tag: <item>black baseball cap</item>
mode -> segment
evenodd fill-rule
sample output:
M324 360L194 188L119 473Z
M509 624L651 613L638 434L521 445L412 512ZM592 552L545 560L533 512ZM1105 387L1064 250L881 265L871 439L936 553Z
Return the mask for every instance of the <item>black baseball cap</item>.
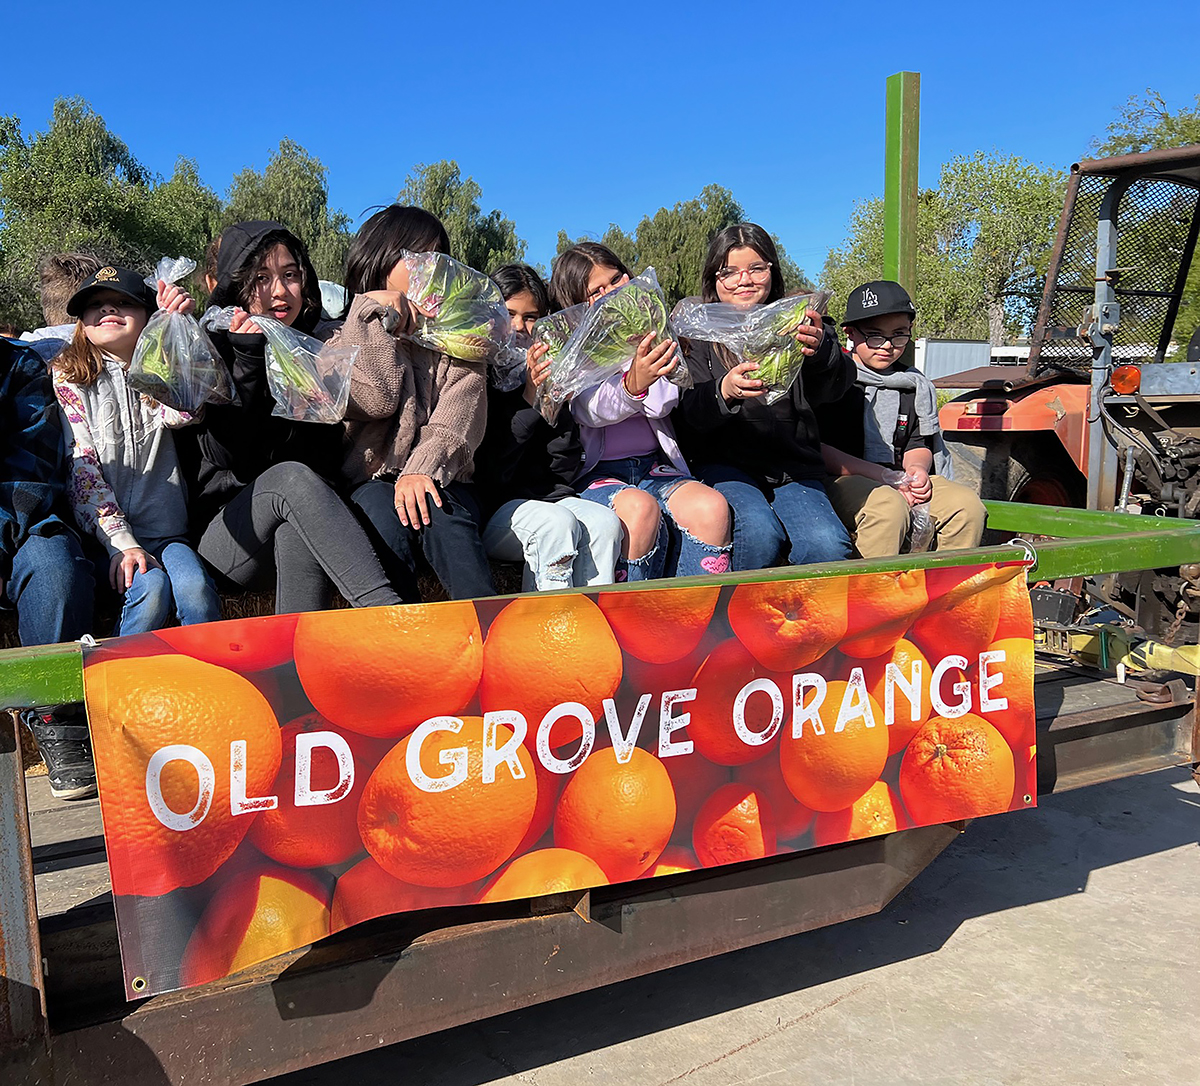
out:
M894 281L871 281L856 288L849 294L843 324L854 324L870 318L899 313L914 317L917 311L905 289Z
M143 278L132 270L113 266L104 266L87 279L71 297L66 308L67 315L78 318L86 307L91 296L102 290L110 290L127 297L136 303L144 306L151 315L157 308L157 292L149 287Z

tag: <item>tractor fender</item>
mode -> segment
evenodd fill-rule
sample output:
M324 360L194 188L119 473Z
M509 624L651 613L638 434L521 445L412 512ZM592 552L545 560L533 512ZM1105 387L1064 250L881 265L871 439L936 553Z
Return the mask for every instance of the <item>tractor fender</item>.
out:
M974 393L952 400L940 409L939 422L944 434L960 434L965 439L970 435L977 440L987 434L1042 431L1054 431L1067 454L1081 473L1086 475L1088 456L1088 433L1087 420L1090 386L1080 383L1057 383L1003 392Z

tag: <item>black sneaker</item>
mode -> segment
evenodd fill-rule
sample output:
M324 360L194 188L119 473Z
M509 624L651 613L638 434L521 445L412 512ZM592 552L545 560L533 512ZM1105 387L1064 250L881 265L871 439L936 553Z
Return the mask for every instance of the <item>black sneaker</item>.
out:
M96 774L85 712L81 704L41 707L20 712L21 718L32 733L47 766L52 795L57 799L70 800L87 798L97 794Z

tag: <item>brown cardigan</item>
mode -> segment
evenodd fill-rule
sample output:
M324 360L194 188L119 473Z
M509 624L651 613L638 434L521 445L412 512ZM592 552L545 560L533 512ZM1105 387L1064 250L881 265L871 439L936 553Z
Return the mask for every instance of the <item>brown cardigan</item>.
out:
M392 336L382 326L383 306L362 294L354 300L343 326L331 342L359 345L360 351L352 371L350 396L345 418L345 455L341 473L352 486L377 477L392 479L403 474L427 474L440 486L453 481L469 481L473 473L473 457L486 428L486 373L484 365L457 361L399 336L412 327L402 323Z

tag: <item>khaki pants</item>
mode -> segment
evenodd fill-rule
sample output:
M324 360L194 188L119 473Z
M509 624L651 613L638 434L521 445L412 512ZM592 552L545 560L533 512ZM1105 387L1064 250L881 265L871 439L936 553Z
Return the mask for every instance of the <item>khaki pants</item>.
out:
M910 528L910 505L896 488L859 476L839 476L828 481L827 488L833 506L854 539L859 554L865 558L884 557L901 553ZM967 487L935 475L931 477L933 492L928 508L935 522L935 541L931 549L944 550L973 548L979 545L986 520L986 511L979 497Z

